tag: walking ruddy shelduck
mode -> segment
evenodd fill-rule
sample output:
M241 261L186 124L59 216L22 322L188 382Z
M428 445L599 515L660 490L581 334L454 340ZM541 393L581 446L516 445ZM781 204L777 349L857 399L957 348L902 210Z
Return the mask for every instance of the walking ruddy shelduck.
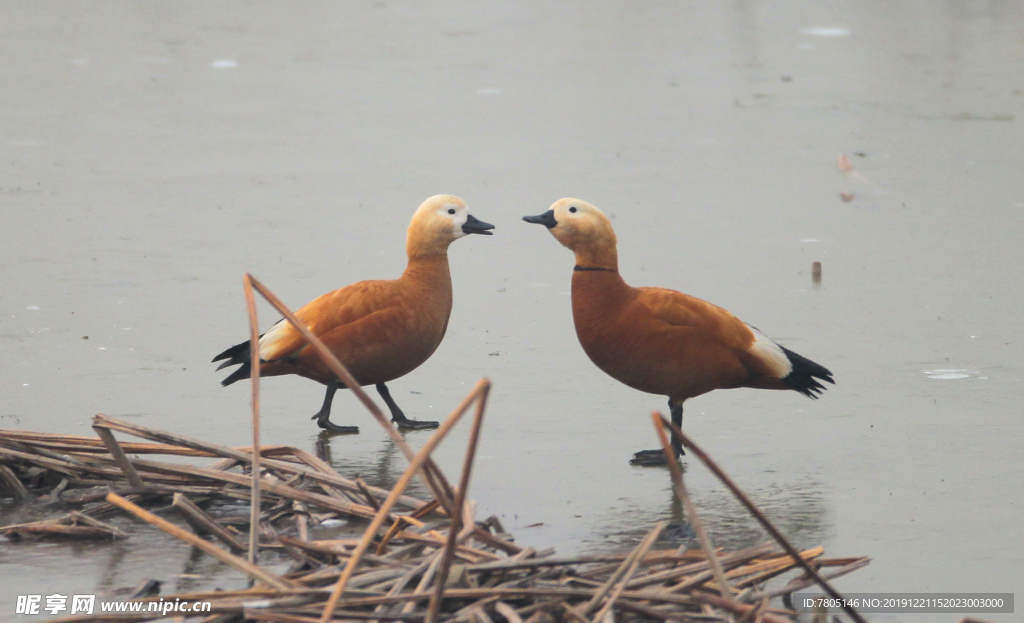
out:
M407 234L407 268L398 280L362 281L321 296L299 309L296 314L347 368L361 386L373 384L391 411L392 421L402 428L419 429L437 427L437 422L417 421L407 418L392 398L386 384L414 370L431 356L444 338L452 306L452 288L447 253L448 246L454 241L469 234L491 235L492 226L470 215L463 200L452 195L438 195L425 200L413 215ZM359 427L334 425L329 419L332 400L337 389L345 387L287 320L282 319L261 336L259 341L260 375L265 376L295 374L325 384L327 388L322 408L313 417L321 428L338 433L356 433ZM248 341L223 351L213 361L227 360L218 369L237 364L242 365L221 382L225 386L250 376L250 348Z
M563 198L541 215L523 217L526 222L545 225L559 242L574 252L576 261L572 281L572 309L577 335L585 352L597 366L612 377L638 390L668 396L673 423L681 427L684 401L716 389L744 387L794 390L814 399L825 389L818 379L834 383L830 370L781 346L724 309L679 292L661 288L632 288L619 276L615 234L608 218L590 203L572 198ZM664 454L661 449L636 452L631 463L646 465L665 464ZM683 454L680 439L672 439L676 456Z

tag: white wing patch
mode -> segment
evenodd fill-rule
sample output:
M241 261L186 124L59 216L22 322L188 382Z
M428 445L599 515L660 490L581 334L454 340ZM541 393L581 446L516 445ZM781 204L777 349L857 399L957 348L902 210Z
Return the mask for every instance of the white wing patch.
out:
M780 379L784 378L792 372L792 364L787 356L780 346L756 328L748 324L748 326L755 335L755 341L748 350L765 363L774 374Z
M289 333L290 325L286 319L282 319L268 330L264 334L260 339L259 344L259 356L261 361L271 361L282 358L285 353L277 353L274 345Z

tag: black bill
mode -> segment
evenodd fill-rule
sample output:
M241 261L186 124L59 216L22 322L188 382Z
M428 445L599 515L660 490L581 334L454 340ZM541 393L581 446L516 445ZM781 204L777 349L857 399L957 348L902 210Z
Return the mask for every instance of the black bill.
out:
M524 221L529 223L540 224L550 229L556 226L557 222L554 217L553 210L549 210L541 215L533 216L527 216L523 217Z
M494 229L494 225L481 221L468 213L466 222L462 227L463 232L467 234L473 234L492 235L492 231L487 231Z

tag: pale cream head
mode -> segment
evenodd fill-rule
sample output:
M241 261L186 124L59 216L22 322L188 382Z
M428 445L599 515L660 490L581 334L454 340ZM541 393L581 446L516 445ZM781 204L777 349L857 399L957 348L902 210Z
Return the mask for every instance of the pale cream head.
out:
M528 222L544 224L558 241L574 252L579 266L607 268L617 270L616 236L609 219L597 208L588 202L574 198L564 198L555 202L547 213L536 217L527 217Z
M424 201L414 213L407 233L407 253L410 258L420 256L446 253L448 246L455 240L472 233L490 235L489 231L493 226L475 219L468 211L465 203L461 198L451 195L436 195Z

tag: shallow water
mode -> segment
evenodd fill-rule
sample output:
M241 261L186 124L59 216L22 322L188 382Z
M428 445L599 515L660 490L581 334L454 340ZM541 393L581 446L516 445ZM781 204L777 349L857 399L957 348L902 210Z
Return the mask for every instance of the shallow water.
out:
M449 3L443 8L391 1L363 5L251 3L6 3L0 23L0 203L4 226L0 230L0 427L85 434L96 411L234 446L247 444L248 394L243 384L221 389L209 358L247 335L240 276L250 270L293 307L356 279L397 277L404 264L404 230L413 209L427 196L446 191L466 198L474 215L497 225L495 237L460 240L450 250L456 302L446 340L427 364L389 387L410 417L439 419L485 374L495 383L472 489L483 517L497 513L520 542L570 552L630 546L657 520L681 518L664 470L629 467L631 452L656 445L647 416L664 401L620 386L591 365L575 340L567 295L573 258L542 229L518 221L566 194L587 199L614 217L623 275L630 284L673 287L724 306L788 347L833 369L838 384L814 403L796 394L747 390L711 393L687 403L685 426L800 546L824 545L831 556L871 555L872 565L836 583L845 592L1015 591L1024 585L1021 391L1023 190L1021 185L1024 5L1015 2L573 3L515 2ZM134 587L143 573L185 588L242 585L235 573L146 527L123 545L9 544L0 549L0 619L12 618L15 595ZM350 395L336 400L337 421L360 424L363 433L330 440L335 466L385 484L397 478L405 463ZM277 378L264 382L264 438L310 448L318 434L307 418L319 407L323 389L303 379ZM717 542L733 548L767 538L697 463L690 460L688 482ZM458 469L465 431L458 431L438 455L450 472ZM874 615L872 621L955 621L959 615ZM811 284L813 261L822 262L822 284ZM838 155L847 153L854 171L840 172ZM264 306L263 327L277 318Z

